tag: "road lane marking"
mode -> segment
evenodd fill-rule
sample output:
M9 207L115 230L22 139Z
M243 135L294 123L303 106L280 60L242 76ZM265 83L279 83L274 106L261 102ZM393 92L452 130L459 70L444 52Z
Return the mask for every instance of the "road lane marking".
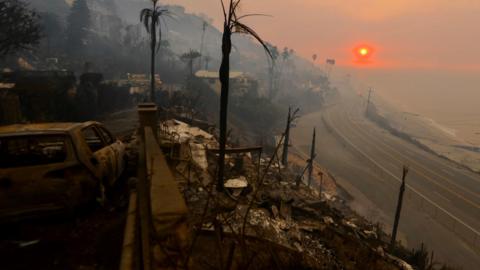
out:
M476 198L480 198L480 195L475 192L465 188L455 183L441 175L430 170L426 169L416 161L411 158L406 163L412 165L410 164L415 164L419 166L417 167L411 167L411 170L414 171L425 179L448 192L452 193L458 197L462 200L470 204L475 207L480 209L480 205L473 201L464 197L463 195L446 186L441 184L435 180L439 178L433 178L429 176L417 168L419 167L424 169L427 173L431 173L442 179L446 182L452 185L462 191ZM381 152L395 160L401 163L405 163L406 162L396 157L392 154L378 147L377 146L377 150ZM366 141L365 139L359 137L361 140ZM387 147L392 148L388 146L388 144Z
M305 152L295 145L294 141L291 139L290 138L291 142L292 148L294 148L300 156L307 160L310 158ZM367 168L366 173L373 176L373 178L383 183L386 183L386 181L376 173L373 172L372 169L368 169ZM322 166L316 161L314 159L314 163L317 168L317 169L322 170ZM360 166L363 167L359 169L365 169L364 166Z
M446 197L438 192L436 191L433 192L443 199L448 202L451 203L451 200Z
M437 164L437 165L447 167L472 180L476 182L480 183L480 180L470 175L468 175L464 172L465 168L463 168L457 164L452 165L450 161L444 161L442 160L444 164L438 160L436 158L439 158L438 157L434 155L435 158L433 158L432 158L431 154L427 153L429 155L425 155L425 151L421 149L416 146L411 145L416 151L416 153L421 153L422 156L431 161ZM411 153L412 155L416 154L414 152L408 149L404 149L405 151ZM383 133L387 132L384 129L380 128L381 132ZM383 140L380 141L384 144L387 145L389 144ZM376 129L380 127L374 125ZM351 114L347 113L347 115L351 116ZM423 169L428 170L428 167ZM436 172L431 171L431 172L435 173ZM401 140L400 138L397 139Z
M382 141L383 145L389 148L397 154L407 159L413 164L417 165L428 173L431 173L439 177L448 183L463 191L464 192L469 194L477 198L480 198L480 195L459 185L458 184L431 170L422 165L413 158L404 155L386 143ZM480 205L470 200L459 194L455 191L449 188L442 185L418 169L419 168L411 167L412 171L415 171L422 176L427 180L442 188L443 189L456 195L462 200L467 202L475 207L480 209ZM379 151L384 153L384 154L389 156L399 162L404 162L404 160L398 159L392 154L386 151L379 147L376 147ZM367 140L364 139L360 136L356 136L360 139L366 142L366 144L372 144ZM356 133L362 134L362 132L357 128ZM354 123L349 120L352 124Z
M450 171L443 169L445 168L440 168L440 169L443 173L451 176L454 177L454 176Z
M432 205L463 226L475 234L477 238L480 238L480 233L475 229L442 207L424 195L416 189L407 183L406 186L409 189L421 198ZM392 177L398 182L401 183L401 179L393 174L378 163L362 151L357 148L352 142L339 133L337 129L331 125L329 125L331 129L333 129L337 135L343 138L353 148L357 151L367 159L378 167L383 170ZM330 115L327 112L326 115Z

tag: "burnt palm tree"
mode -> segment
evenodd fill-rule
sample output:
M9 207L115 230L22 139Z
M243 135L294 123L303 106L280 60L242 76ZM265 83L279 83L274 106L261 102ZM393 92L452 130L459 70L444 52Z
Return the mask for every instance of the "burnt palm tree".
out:
M220 145L218 163L217 186L217 191L222 191L224 187L224 181L225 155L227 131L227 122L228 102L229 84L230 62L230 55L232 47L232 43L231 38L233 34L237 33L249 35L256 39L260 43L271 58L271 54L265 42L261 38L253 29L241 22L242 19L247 17L259 15L261 14L253 14L241 15L237 14L239 5L242 0L231 0L227 1L221 0L221 2L224 18L222 42L222 59L219 71L219 76L221 84L220 111L220 130L219 143Z
M168 10L158 6L157 5L158 0L152 0L153 6L152 8L145 8L141 10L140 15L140 21L143 22L147 32L150 34L151 41L150 45L151 53L151 77L150 100L151 102L155 102L155 56L158 51L160 47L162 35L161 29L161 25L160 20L165 16L170 15ZM158 28L158 38L159 42L157 47L157 26Z
M201 53L198 53L200 52L193 50L191 50L187 53L185 53L180 56L181 60L187 63L189 68L190 74L190 76L193 76L193 69L195 59L201 57Z

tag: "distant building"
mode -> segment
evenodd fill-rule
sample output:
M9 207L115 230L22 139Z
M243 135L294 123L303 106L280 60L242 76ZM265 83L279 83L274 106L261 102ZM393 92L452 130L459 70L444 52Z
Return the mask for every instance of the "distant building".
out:
M127 73L127 80L121 80L120 83L122 84L126 84L131 87L130 88L130 94L143 94L147 92L150 88L150 75L144 74L139 74ZM155 87L157 91L160 87L161 87L163 83L160 78L159 74L155 74Z
M256 83L255 80L245 74L245 73L237 71L230 71L230 82L232 91L231 94L235 96L243 96L247 94L252 87L252 85ZM203 79L219 96L221 91L221 86L219 78L219 74L218 71L199 70L195 73L195 77Z

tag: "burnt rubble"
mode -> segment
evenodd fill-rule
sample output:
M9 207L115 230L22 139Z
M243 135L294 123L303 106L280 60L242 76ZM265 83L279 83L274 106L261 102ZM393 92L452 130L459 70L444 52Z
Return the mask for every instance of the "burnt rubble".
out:
M325 189L320 197L318 190L308 187L302 182L298 185L296 181L298 175L291 170L285 169L274 155L268 158L249 148L253 152L231 151L226 158L226 183L224 192L217 192L214 186L214 180L217 158L216 151L217 143L214 136L205 131L176 120L170 120L161 125L161 133L162 148L167 155L189 209L189 223L192 229L190 249L185 251L189 268L202 269L206 267L230 266L235 269L251 268L256 269L269 269L272 264L282 268L309 269L414 269L405 262L387 253L387 237L378 224L370 223L350 210L344 201L333 192Z

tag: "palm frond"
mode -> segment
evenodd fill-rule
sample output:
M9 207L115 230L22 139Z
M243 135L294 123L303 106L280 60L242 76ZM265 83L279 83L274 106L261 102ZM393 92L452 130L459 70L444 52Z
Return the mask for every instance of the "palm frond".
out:
M163 9L159 11L158 12L158 16L161 17L166 17L170 18L174 20L176 20L174 16L173 15L172 17L173 13L172 14L169 10Z
M144 21L143 21L145 28L148 34L149 32L150 34L150 26L149 28L151 16L148 15L144 17Z
M166 9L162 7L156 7L155 11L159 14L162 15L169 13L170 13L169 10Z
M247 15L243 15L236 18L238 20L240 20L247 17L260 16L268 17L272 17L271 15L265 14L245 14Z
M231 11L232 15L235 15L236 17L236 12L239 5L241 1L242 0L236 0L238 1L233 0L231 6Z
M153 10L145 8L147 9L143 9L140 14L140 21L143 22L144 25L147 32L148 33L150 33L149 24L150 19L152 16L152 11Z
M152 10L148 8L145 8L141 10L140 15L140 21L142 21L144 17L148 15L149 17L151 14L151 12Z
M271 59L273 59L273 57L271 52L267 45L267 44L253 29L246 25L240 22L236 21L234 23L234 29L231 30L235 33L241 33L245 34L250 35L253 37L260 43Z
M236 12L236 10L238 6L239 5L241 0L230 0L229 6L229 10L228 15L227 25L231 25L232 22L234 22L236 17L237 17Z
M162 35L161 24L160 24L158 28L159 40L156 51L157 54L161 46Z
M224 17L224 20L227 21L227 16L225 6L223 0L220 0L221 4Z

